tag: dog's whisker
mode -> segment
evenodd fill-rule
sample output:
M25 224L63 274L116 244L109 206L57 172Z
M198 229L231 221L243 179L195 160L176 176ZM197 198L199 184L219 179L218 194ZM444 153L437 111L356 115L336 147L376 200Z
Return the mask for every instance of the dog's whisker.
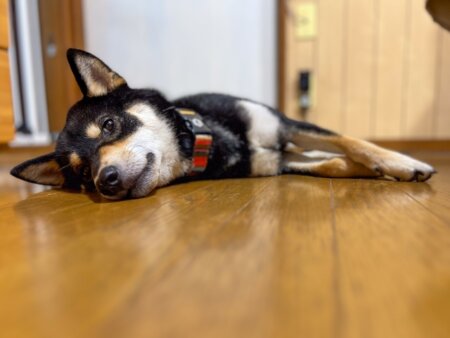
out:
M59 168L59 171L61 171L71 166L70 163L66 165L64 165L64 166Z

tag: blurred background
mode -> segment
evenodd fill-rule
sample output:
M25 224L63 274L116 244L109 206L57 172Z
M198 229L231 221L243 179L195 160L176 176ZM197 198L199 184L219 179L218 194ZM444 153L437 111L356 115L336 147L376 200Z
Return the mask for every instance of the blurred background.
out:
M199 92L222 92L253 99L279 108L290 117L306 120L340 132L389 144L394 147L419 147L450 150L450 34L435 24L426 11L424 0L338 0L329 1L309 0L117 0L0 0L0 143L16 147L50 144L63 126L68 108L81 97L65 58L66 49L70 47L82 48L98 56L126 79L131 87L153 87L162 91L169 99Z

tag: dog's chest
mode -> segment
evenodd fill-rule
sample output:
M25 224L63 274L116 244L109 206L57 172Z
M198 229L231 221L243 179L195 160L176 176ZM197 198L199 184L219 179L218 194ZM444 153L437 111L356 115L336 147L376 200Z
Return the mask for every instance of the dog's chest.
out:
M240 126L235 125L230 128L226 127L216 120L210 122L214 133L215 145L219 149L220 159L218 155L213 161L221 162L219 171L223 171L226 176L257 176L276 175L279 171L281 155L280 154L280 119L275 115L265 106L245 100L240 100L236 102L236 109L238 116L233 124L243 124Z
M213 147L208 165L203 176L216 178L221 177L240 177L278 174L279 168L280 130L281 126L280 117L266 106L250 101L217 94L208 94L182 98L174 103L179 107L186 107L194 110L201 115L213 133Z

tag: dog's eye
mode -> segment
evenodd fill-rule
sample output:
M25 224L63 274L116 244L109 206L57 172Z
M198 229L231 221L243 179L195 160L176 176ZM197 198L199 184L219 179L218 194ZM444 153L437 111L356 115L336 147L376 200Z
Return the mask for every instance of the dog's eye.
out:
M103 124L102 128L103 132L108 133L112 133L114 130L115 124L114 126L114 121L111 119L107 119Z

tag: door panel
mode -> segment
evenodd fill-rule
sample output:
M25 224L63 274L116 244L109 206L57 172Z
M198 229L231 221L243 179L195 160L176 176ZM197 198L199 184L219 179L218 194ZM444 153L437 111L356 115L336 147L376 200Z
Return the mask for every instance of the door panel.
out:
M347 0L344 24L344 32L345 36L344 45L344 60L345 64L342 84L341 89L344 102L343 117L343 126L342 131L357 137L366 137L371 136L372 132L373 104L374 83L375 47L376 26L375 21L375 3L379 0Z
M337 0L329 2L321 1L318 5L318 11L320 14L320 19L318 23L318 34L320 37L317 41L318 48L317 57L317 68L315 74L315 81L313 85L316 89L314 93L312 110L309 116L312 122L322 125L329 125L341 129L343 128L341 116L343 105L343 98L341 85L343 80L344 67L344 19L343 12L345 8L344 4L345 0Z
M11 94L12 96L10 81L8 54L6 50L0 50L0 116L0 143L8 142L13 139L14 135L14 124Z
M447 60L438 60L438 53L442 46L442 40L439 36L445 32L438 25L434 24L428 14L425 10L423 1L416 1L409 1L410 9L409 25L405 39L408 45L405 51L407 53L405 58L407 77L404 84L406 105L405 108L405 118L401 131L401 135L406 138L431 138L435 132L433 129L433 120L434 116L437 112L436 105L440 88L437 87L437 71L440 63Z
M404 53L406 46L405 37L407 26L407 3L411 0L379 0L379 13L376 55L377 64L375 78L376 93L374 93L375 99L373 135L374 138L397 138L402 127L402 117L404 101L402 88L406 69ZM397 31L397 35L392 33Z
M311 94L312 106L306 115L306 119L337 131L359 137L377 139L450 139L450 65L450 33L443 30L433 22L425 9L423 0L341 0L329 1L307 0L280 0L280 34L284 42L280 72L280 80L284 93L280 93L280 105L288 116L301 119L297 82L299 71L309 70L313 75ZM317 7L317 36L306 39L296 35L295 24L305 18L295 17L297 5L310 2Z
M443 32L441 41L442 45L440 52L439 59L438 82L438 87L439 89L437 103L437 109L433 127L437 138L449 138L450 128L450 62L445 62L450 56L450 33Z
M49 123L49 128L51 132L58 132L63 128L65 121L67 112L71 105L81 98L81 94L73 77L66 59L66 50L71 47L78 48L83 48L83 41L82 8L81 0L39 0L39 10L41 25L42 52L43 56Z

